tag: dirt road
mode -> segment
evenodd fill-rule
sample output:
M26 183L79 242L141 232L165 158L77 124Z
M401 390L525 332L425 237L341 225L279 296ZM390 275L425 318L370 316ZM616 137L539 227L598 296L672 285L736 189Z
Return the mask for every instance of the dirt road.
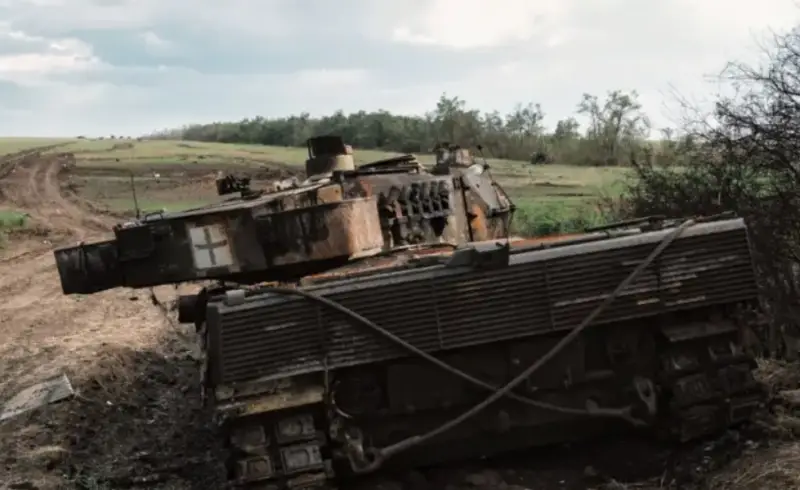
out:
M194 438L204 436L196 387L196 363L180 336L143 293L133 297L129 291L118 290L84 297L62 295L52 252L52 246L107 236L115 219L93 215L61 189L59 174L64 164L59 158L34 154L22 155L0 185L6 203L29 213L33 231L16 239L0 257L0 388L0 400L22 388L64 371L79 391L79 397L28 416L23 415L0 426L0 482L34 485L20 488L105 488L91 484L104 482L113 488L155 471L163 473L161 479L173 479L174 488L189 488L204 475L194 467L205 462L206 449L185 454L199 447ZM163 469L164 464L188 463L185 469ZM180 470L196 473L182 478ZM170 298L169 288L158 295Z

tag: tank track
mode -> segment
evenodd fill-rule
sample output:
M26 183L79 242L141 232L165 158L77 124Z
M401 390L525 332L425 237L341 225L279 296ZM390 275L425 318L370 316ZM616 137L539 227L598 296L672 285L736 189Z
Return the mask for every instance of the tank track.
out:
M753 374L756 364L754 358L745 351L738 328L698 328L692 325L667 330L666 339L660 350L660 368L657 378L657 385L661 391L659 411L662 415L656 427L656 433L661 438L681 443L711 435L750 419L763 403L765 399L765 393Z
M277 425L272 418L256 416L246 419L233 421L233 425L225 431L227 439L228 459L226 466L228 473L228 488L238 490L337 490L332 483L333 476L328 439L320 419L309 417L309 425L304 424L302 435L289 441L281 441L275 429ZM299 458L319 462L309 465L301 471L291 471L287 464L288 458Z
M764 393L753 375L754 359L744 351L736 328L718 328L706 323L706 328L690 325L664 329L665 334L659 342L659 367L655 380L655 395L644 401L656 404L651 427L644 430L654 432L659 439L675 443L682 443L716 434L749 419L764 401ZM305 472L285 474L281 450L296 444L276 444L273 419L269 414L235 421L235 427L226 432L230 453L228 464L230 488L237 489L275 490L294 489L335 490L326 420L320 407L319 415L314 417L313 437L307 438L319 442L324 465Z

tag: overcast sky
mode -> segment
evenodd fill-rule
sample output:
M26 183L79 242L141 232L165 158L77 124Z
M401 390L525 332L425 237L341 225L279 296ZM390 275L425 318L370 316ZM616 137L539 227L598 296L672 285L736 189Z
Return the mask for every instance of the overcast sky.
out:
M463 97L471 106L486 110L508 111L518 102L541 102L549 123L572 114L583 92L601 94L611 89L636 89L656 126L666 126L675 113L670 109L672 88L701 101L718 88L705 77L718 72L730 58L751 59L759 53L755 46L769 28L783 30L793 26L800 17L797 0L282 0L0 0L0 136L138 135L158 128L177 127L186 123L288 115L306 111L313 115L383 108L397 113L420 114L432 108L442 92Z

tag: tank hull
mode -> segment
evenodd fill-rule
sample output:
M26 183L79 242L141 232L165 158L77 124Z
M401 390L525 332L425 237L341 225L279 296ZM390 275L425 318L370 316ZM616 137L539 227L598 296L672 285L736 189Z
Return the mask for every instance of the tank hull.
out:
M618 296L593 324L517 387L464 422L429 439L413 438L447 424L497 391L555 348L671 230L595 240L579 237L561 245L528 243L519 253L511 252L506 266L478 266L453 254L445 264L376 269L374 275L326 276L302 288L373 320L424 356L341 315L306 301L259 289L210 301L203 333L208 347L209 397L232 435L242 430L263 445L236 445L242 437L232 437L231 478L244 488L257 482L287 489L334 485L346 476L396 466L420 466L448 460L486 456L507 450L580 440L601 431L632 427L674 440L685 441L712 434L748 419L762 401L762 392L752 376L753 361L744 344L744 313L757 305L757 291L744 224L739 219L693 226ZM280 442L282 427L306 427L304 438ZM371 451L399 446L404 449L376 464ZM294 417L307 417L306 423L287 422Z
M739 303L701 310L672 327L654 327L651 322L610 324L578 340L578 346L516 393L565 409L586 410L588 403L609 411L619 410L619 416L579 415L529 407L514 400L500 400L466 423L433 440L414 447L385 462L381 469L418 467L456 460L493 456L506 451L579 441L592 436L635 429L679 443L714 434L749 419L764 398L752 375L753 361L744 351L735 319L723 315L750 305ZM334 372L327 380L317 375L291 379L277 395L243 397L232 403L217 403L226 434L249 433L250 437L231 438L230 478L244 489L257 482L274 484L278 488L293 488L294 474L285 474L281 450L313 443L321 465L298 474L323 488L333 488L344 479L355 476L345 431L356 433L361 440L382 448L450 421L486 396L488 392L465 385L460 379L420 362L393 361ZM519 353L544 353L556 340L541 338L521 344L513 342L474 347L442 357L474 375L501 385L519 364ZM314 429L307 438L282 444L277 440L281 423L296 416L311 416ZM581 380L564 379L565 367L584 364ZM635 384L637 379L649 381L652 399ZM254 462L270 457L269 471L260 471ZM258 449L237 443L243 439L263 441ZM332 399L325 396L325 383L334 386ZM686 336L687 325L691 325L692 336ZM287 402L296 396L297 405Z

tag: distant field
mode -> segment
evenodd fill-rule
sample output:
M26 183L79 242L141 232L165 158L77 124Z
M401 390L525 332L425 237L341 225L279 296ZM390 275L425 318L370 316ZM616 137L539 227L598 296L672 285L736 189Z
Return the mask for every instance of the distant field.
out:
M10 138L0 137L0 157L7 154L14 153L28 149L42 146L46 146L59 143L64 143L72 141L78 141L67 138Z
M217 199L212 182L217 170L232 169L255 173L255 179L283 178L284 174L300 173L307 154L305 148L181 141L138 141L134 139L74 139L0 138L0 155L38 146L63 142L68 144L55 150L73 152L78 162L72 180L75 190L89 198L104 203L113 210L127 212L134 208L128 173L135 174L140 209L151 211L162 209L173 211L198 206ZM524 162L488 159L492 172L518 205L515 223L516 232L522 234L570 232L602 222L605 218L596 205L597 197L619 195L627 171L623 168L573 167L561 165L533 166ZM393 156L398 153L354 149L357 163L364 163ZM423 164L432 165L432 155L418 155Z

